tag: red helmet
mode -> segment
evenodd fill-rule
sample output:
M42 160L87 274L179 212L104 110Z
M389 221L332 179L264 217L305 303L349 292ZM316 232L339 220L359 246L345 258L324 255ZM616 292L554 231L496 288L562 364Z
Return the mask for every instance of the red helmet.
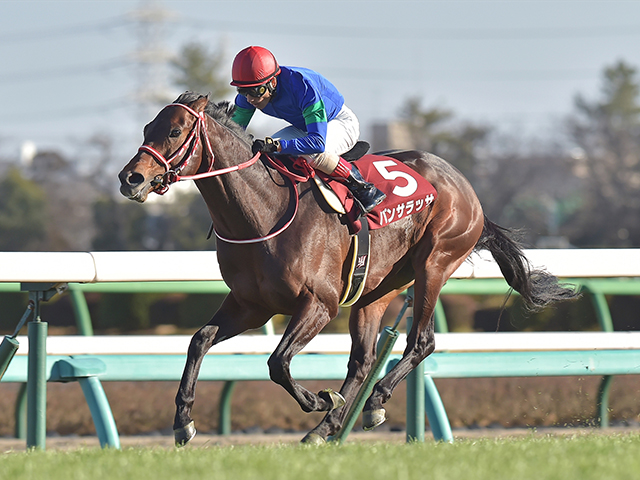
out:
M273 54L268 50L262 47L256 46L251 46L244 49L237 54L234 60L232 68L232 80L231 85L238 87L251 87L265 84L272 78L280 73L280 68Z

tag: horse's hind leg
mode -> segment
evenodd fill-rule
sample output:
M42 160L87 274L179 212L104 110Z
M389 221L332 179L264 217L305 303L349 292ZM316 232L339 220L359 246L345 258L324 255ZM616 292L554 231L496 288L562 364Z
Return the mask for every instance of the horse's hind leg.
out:
M407 344L402 358L387 375L377 383L372 394L366 403L363 415L363 428L368 429L374 428L385 421L385 412L382 406L391 396L393 391L401 381L435 349L434 324L433 315L439 294L445 282L450 276L464 261L471 252L473 247L463 250L451 248L444 249L439 247L437 256L429 252L422 254L422 258L427 257L421 268L416 265L416 279L414 285L414 322L407 337ZM416 257L420 258L420 251Z
M245 308L241 309L231 294L229 294L218 311L208 324L204 326L193 335L188 351L186 363L180 384L175 400L176 406L176 411L173 428L176 445L181 446L190 441L196 433L194 423L190 415L195 399L195 392L197 379L201 365L205 355L213 345L239 334L249 329L257 328L265 324L269 319L271 315L265 312L250 311Z

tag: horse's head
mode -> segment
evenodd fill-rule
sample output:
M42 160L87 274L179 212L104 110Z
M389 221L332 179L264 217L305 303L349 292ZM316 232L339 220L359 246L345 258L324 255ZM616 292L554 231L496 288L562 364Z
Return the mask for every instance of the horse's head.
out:
M193 175L199 170L203 155L203 143L207 142L204 110L208 102L207 96L198 96L196 100L189 103L174 103L167 106L144 129L144 142L136 154L118 175L121 184L120 191L125 197L143 203L150 192L164 193L172 182L180 175Z

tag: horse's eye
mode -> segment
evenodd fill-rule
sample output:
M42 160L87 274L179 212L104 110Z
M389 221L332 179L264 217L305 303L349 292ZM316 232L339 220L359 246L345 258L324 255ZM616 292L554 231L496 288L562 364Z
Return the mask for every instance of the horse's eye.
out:
M173 138L178 137L181 135L181 130L177 128L171 130L169 136Z

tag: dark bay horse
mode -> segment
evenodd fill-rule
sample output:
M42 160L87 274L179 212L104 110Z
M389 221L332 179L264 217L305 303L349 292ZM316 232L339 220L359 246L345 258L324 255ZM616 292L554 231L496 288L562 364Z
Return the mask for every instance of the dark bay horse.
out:
M366 404L363 418L364 428L373 428L386 420L383 405L406 375L434 350L434 309L442 286L474 249L489 249L510 286L517 290L530 309L538 309L551 302L574 297L575 293L559 284L556 278L543 271L532 270L520 246L507 231L488 220L471 185L454 166L428 152L406 151L389 154L426 178L437 189L437 199L429 207L384 228L371 231L371 263L362 296L351 308L349 327L352 344L347 376L339 393L328 390L314 393L304 388L291 377L290 364L294 356L338 314L340 301L347 283L350 233L338 214L328 213L320 206L310 182L295 185L274 168L251 154L251 137L229 118L234 108L227 102L212 104L207 97L187 92L162 110L144 129L143 146L119 174L123 196L143 203L150 192L164 192L174 180L193 178L208 207L218 240L218 257L223 278L231 290L218 311L192 338L183 375L177 394L174 430L177 445L185 444L196 434L191 415L199 369L204 356L213 345L248 330L259 328L277 313L292 316L278 346L267 361L271 379L285 388L305 412L328 411L320 424L305 436L303 442L320 443L340 429L348 410L375 359L377 337L385 310L392 299L414 284L414 320L401 361L377 384Z

